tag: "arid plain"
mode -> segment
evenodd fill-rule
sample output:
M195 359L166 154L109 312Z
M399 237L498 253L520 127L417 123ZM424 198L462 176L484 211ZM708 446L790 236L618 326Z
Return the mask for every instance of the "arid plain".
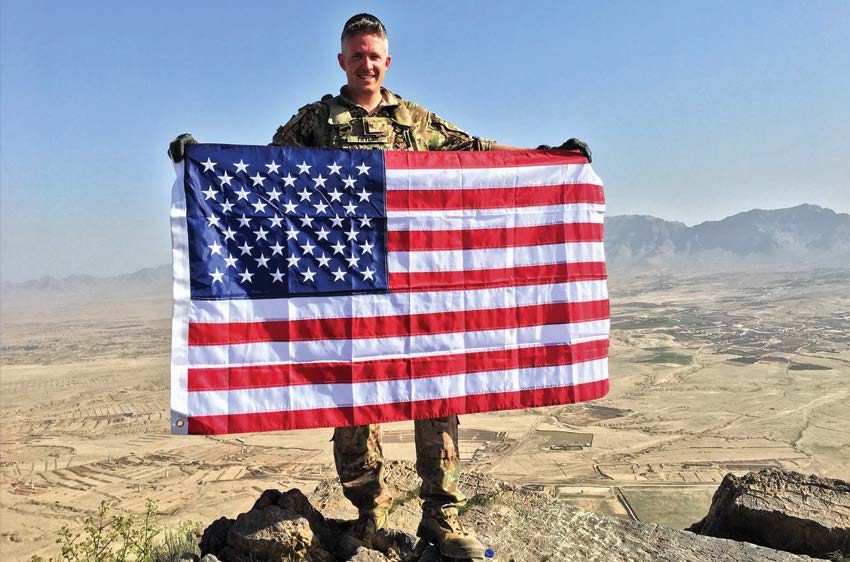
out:
M612 304L611 393L595 403L461 417L461 450L466 469L540 489L581 508L683 528L705 515L713 492L725 474L775 466L844 479L850 476L850 269L687 275L668 273L613 272L610 281ZM164 522L210 520L247 510L261 489L299 486L306 491L333 471L329 429L210 437L169 435L169 376L170 300L167 286L154 283L145 291L96 297L42 292L5 296L2 305L2 355L0 425L0 552L5 560L27 559L34 554L57 556L56 533L62 524L77 525L105 499L117 501L123 511L141 512L147 499L155 500ZM386 457L413 460L412 422L385 425Z

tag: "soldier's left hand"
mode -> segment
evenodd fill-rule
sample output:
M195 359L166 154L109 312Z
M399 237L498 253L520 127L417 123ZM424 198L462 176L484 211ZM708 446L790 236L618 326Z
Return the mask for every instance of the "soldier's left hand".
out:
M562 150L575 150L579 151L587 158L588 162L592 162L592 154L588 144L576 138L571 138L555 148ZM544 150L553 148L548 145L540 145L537 150Z

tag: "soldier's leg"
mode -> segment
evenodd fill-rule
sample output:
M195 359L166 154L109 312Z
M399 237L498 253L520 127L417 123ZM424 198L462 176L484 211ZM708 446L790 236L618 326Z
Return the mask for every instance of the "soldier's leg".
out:
M345 497L362 513L367 513L382 509L387 510L392 500L384 479L383 471L384 459L382 449L382 436L380 424L334 428L334 459Z
M434 509L438 510L456 508L463 504L465 499L458 489L460 466L458 450L458 416L449 416L440 418L415 420L416 471L422 480L420 498L424 500L423 511Z
M473 533L465 529L459 518L458 508L465 503L465 498L459 490L460 465L458 447L458 416L449 417L421 420L415 420L415 437L417 458L416 469L423 482L419 496L424 500L422 520L417 530L417 535L430 542L438 545L441 553L444 557L463 559L481 559L484 555L484 549Z

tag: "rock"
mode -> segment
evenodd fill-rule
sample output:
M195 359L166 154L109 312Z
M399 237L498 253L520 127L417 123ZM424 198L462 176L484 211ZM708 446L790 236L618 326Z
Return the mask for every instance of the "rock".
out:
M221 517L206 528L203 532L199 547L202 555L219 553L227 544L227 534L231 527L236 521L225 517Z
M813 475L807 477L797 472L768 469L755 473L751 472L741 477L727 474L714 496L707 516L691 527L690 531L704 535L748 542L790 552L819 557L842 555L850 557L850 484L841 480L821 478Z
M415 548L417 540L413 534L394 529L379 529L372 543L373 548L390 557L390 558L404 560L412 558Z
M307 519L292 511L274 505L270 505L262 509L253 510L239 515L227 534L227 545L238 552L265 559L278 560L287 558L306 559L309 548L317 546L313 532Z
M200 562L221 562L217 557L211 554L207 554L200 559Z
M388 558L378 551L362 547L357 549L354 555L348 558L348 562L389 562Z

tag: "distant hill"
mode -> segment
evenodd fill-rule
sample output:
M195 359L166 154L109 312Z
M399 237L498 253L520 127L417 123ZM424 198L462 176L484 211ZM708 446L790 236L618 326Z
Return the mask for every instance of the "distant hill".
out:
M703 266L712 266L724 262L731 264L794 264L817 263L840 257L850 259L850 215L814 205L806 204L790 208L770 210L753 209L716 221L707 221L692 227L646 215L628 215L608 217L606 221L606 254L611 265L618 266L687 263Z
M9 305L8 301L36 298L66 297L96 295L104 297L130 295L142 296L160 294L167 298L171 293L171 265L164 265L154 268L146 268L130 273L109 277L98 277L87 275L74 275L63 278L48 276L35 280L15 283L7 282L0 283L0 297Z

